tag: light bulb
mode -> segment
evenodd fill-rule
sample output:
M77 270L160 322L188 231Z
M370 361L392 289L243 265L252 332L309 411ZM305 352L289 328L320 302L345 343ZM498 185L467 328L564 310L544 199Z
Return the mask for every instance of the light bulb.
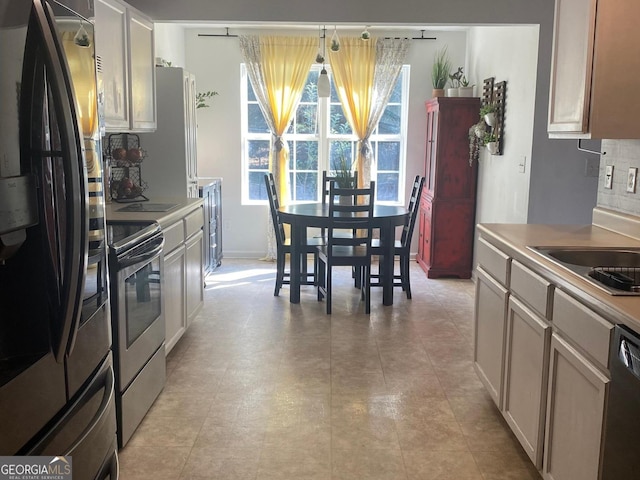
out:
M326 98L330 97L330 83L326 69L323 67L318 78L317 85L318 98Z

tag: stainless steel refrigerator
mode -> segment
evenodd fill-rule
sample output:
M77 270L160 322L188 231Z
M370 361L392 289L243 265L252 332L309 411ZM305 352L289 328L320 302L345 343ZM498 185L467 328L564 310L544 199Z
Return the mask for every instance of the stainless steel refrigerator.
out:
M104 202L94 47L92 0L67 0L65 5L53 0L0 0L0 266L0 456L23 455L72 456L74 480L118 478L116 430L104 213Z
M152 133L140 134L140 144L147 154L142 166L142 178L147 184L146 196L153 200L154 198L172 196L195 198L199 196L198 186L197 157L196 88L194 75L179 67L156 67L157 130Z

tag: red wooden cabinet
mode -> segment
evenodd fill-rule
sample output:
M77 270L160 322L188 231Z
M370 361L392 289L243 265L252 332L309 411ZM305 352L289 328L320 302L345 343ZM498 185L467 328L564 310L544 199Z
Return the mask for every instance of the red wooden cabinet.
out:
M477 162L469 163L469 128L479 120L480 98L459 98L439 97L426 101L427 119L427 131L424 172L425 180L420 206L419 242L417 260L426 273L428 278L451 276L462 278L470 278L472 269L473 245L476 200Z

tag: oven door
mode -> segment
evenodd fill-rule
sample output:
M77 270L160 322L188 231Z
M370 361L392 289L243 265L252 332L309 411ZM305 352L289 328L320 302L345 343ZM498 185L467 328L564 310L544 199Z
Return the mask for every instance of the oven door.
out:
M165 336L165 323L162 308L162 286L160 265L163 240L161 235L148 240L128 253L118 258L116 277L116 291L113 323L114 329L114 343L117 347L116 356L118 391L123 393L134 378L163 343Z

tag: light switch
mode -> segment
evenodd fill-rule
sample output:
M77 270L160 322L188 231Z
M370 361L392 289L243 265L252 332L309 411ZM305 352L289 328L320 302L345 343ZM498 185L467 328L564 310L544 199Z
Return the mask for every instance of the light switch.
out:
M636 186L637 174L638 168L634 167L630 167L628 171L627 188L627 192L631 193L635 193L636 191Z
M613 165L607 165L605 169L605 175L604 188L611 189L612 187L613 173L613 169L614 169Z

